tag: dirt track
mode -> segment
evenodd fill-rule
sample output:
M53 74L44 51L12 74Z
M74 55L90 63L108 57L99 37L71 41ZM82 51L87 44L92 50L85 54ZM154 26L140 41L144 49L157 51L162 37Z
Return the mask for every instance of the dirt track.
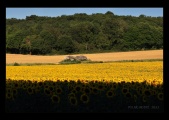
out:
M72 56L80 55L83 55L87 57L89 59L93 61L111 61L128 60L136 60L153 59L163 59L163 50L151 50L147 51L141 51L123 52L118 52L106 53L88 54L77 54ZM6 54L6 64L17 62L18 63L57 63L64 59L67 55L63 55L49 56L44 56L30 55L12 54Z

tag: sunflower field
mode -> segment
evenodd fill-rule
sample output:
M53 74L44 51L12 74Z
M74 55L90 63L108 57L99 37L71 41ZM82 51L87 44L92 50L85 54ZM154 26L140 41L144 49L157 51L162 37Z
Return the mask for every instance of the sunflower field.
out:
M27 66L6 66L6 112L153 112L164 112L163 97L163 61L154 61L152 62L120 62L106 63L84 64L56 65Z

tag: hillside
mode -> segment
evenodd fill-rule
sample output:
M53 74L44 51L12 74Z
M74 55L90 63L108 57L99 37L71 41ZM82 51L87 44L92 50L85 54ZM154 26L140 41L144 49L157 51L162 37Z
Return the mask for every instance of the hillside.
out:
M6 52L14 54L21 54L44 55L61 54L90 53L96 53L110 51L123 51L146 50L163 49L163 17L154 17L142 15L138 17L130 16L122 16L116 15L108 10L105 14L95 14L89 15L82 13L71 15L64 15L56 17L45 17L33 15L25 17L27 19L15 19L17 18L6 19Z

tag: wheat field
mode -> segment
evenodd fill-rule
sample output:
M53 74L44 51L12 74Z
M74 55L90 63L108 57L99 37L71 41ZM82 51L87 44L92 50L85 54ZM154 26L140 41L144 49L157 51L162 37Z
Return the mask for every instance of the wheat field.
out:
M120 52L104 53L86 54L73 54L73 56L79 55L83 55L87 57L89 59L93 61L102 61L104 62L109 61L113 61L130 60L137 60L154 59L163 59L163 50L149 50L145 51L138 51L124 52ZM17 62L18 63L56 63L56 64L63 60L68 55L57 55L49 56L31 55L13 54L6 54L6 64L9 64Z

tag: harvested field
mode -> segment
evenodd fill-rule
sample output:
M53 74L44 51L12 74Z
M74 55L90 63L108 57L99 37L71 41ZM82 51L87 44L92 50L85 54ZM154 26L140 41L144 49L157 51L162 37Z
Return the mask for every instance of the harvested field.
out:
M163 59L163 50L149 50L147 51L141 51L123 52L119 52L105 53L87 54L74 54L73 56L79 55L83 55L87 57L89 59L93 61L113 61L130 60L137 60L154 59ZM30 55L12 54L6 54L6 64L15 63L15 62L20 63L57 63L66 58L65 57L68 55L60 55L48 56Z

